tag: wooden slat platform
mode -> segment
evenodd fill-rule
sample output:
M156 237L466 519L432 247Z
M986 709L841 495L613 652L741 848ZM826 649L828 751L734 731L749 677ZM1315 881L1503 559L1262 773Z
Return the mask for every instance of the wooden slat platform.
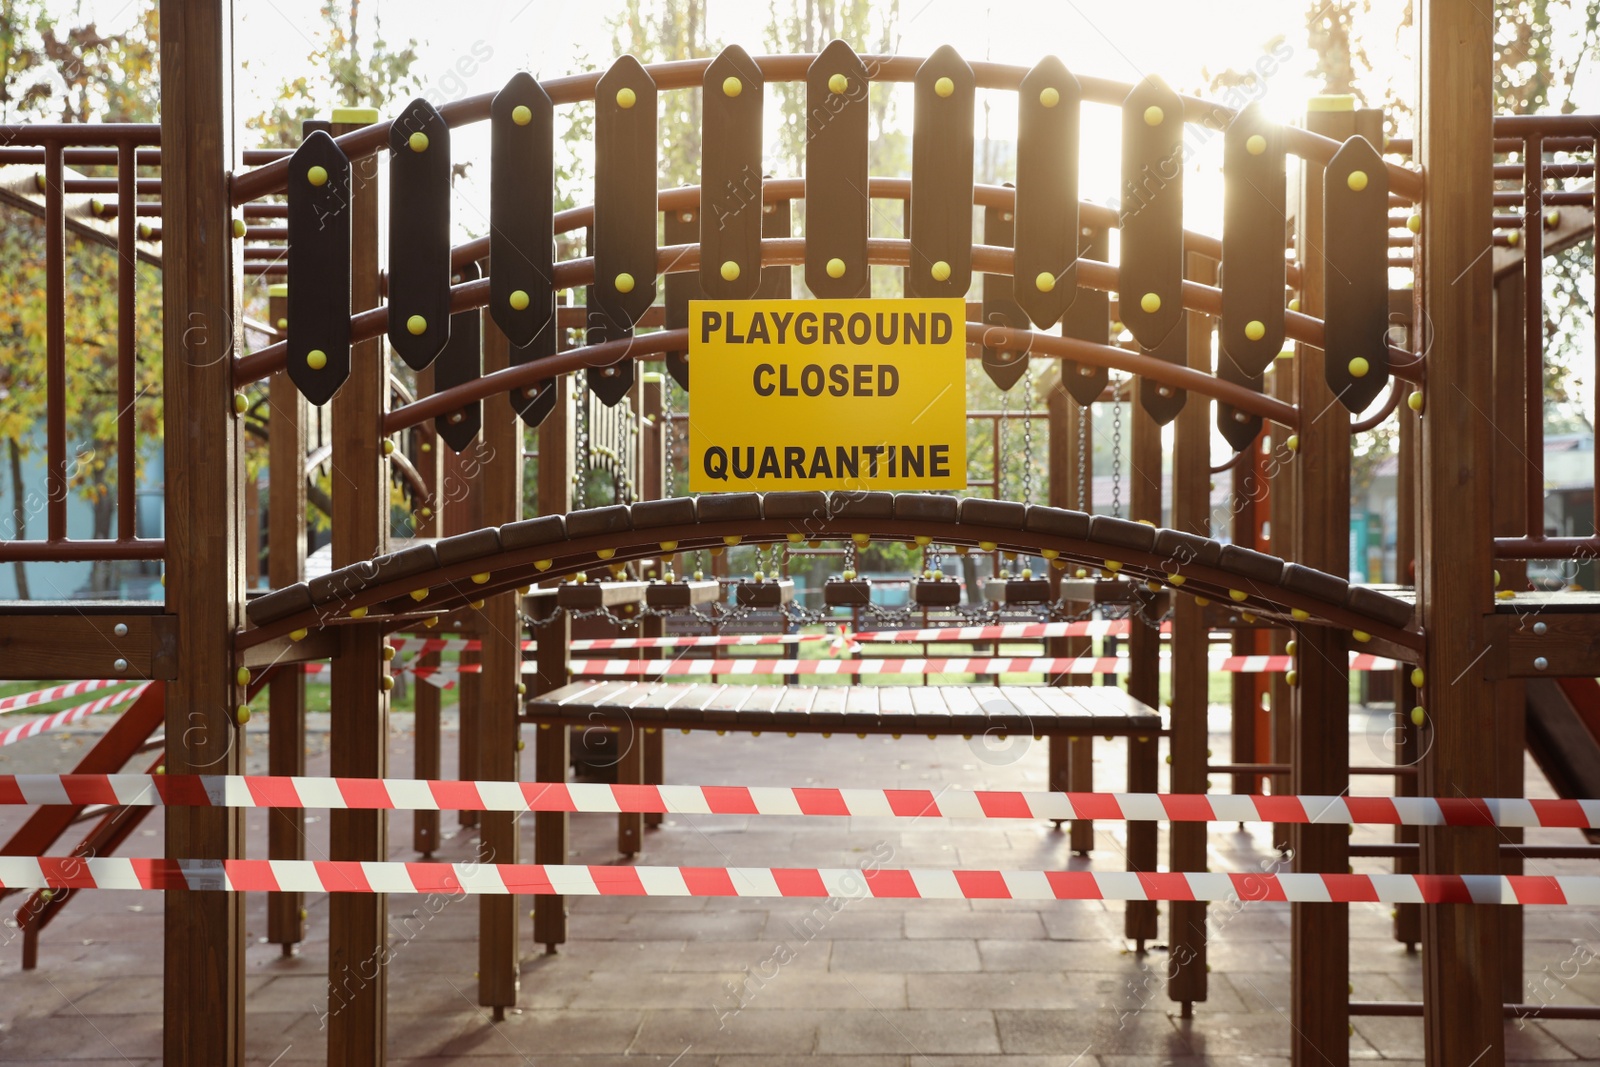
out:
M529 700L523 720L542 723L637 725L686 728L814 732L968 735L992 731L1043 736L1147 736L1163 729L1160 714L1115 687L921 686L777 686L628 682L574 682Z

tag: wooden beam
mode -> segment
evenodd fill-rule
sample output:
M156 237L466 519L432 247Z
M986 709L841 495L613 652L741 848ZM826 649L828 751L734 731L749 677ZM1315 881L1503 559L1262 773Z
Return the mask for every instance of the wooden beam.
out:
M1173 793L1205 793L1208 789L1209 632L1203 607L1191 596L1174 596L1172 619L1171 693L1172 697L1169 787ZM1209 501L1212 404L1192 393L1176 420L1172 482L1172 529L1210 538ZM1207 903L1181 900L1168 905L1168 998L1181 1003L1183 1016L1191 1015L1193 1002L1207 1000ZM1206 871L1206 823L1173 823L1169 828L1169 871ZM1212 370L1212 339L1214 323L1212 318L1188 311L1188 366L1210 374ZM1212 285L1216 276L1216 263L1193 253L1187 255L1187 279Z
M166 606L177 621L177 670L166 690L167 769L171 773L239 774L244 768L234 712L244 698L234 673L233 633L244 622L241 567L243 458L238 419L233 413L233 359L238 350L239 294L229 192L233 126L230 4L163 1L161 5L161 124L167 151L162 171L165 191L163 307L164 335ZM237 1065L244 1060L244 898L240 894L167 890L164 907L164 1062L173 1065ZM173 860L222 860L243 857L243 810L172 806L165 811L166 855Z
M125 678L129 681L178 677L178 628L176 615L143 613L83 615L63 603L61 614L35 612L0 615L0 679L35 680Z
M350 377L332 400L332 564L336 568L375 558L387 551L389 528L388 466L383 453L381 427L389 396L388 362L382 339L372 339L352 346ZM381 1065L386 1059L387 896L379 893L332 894L329 899L329 939L328 1062ZM386 777L389 698L382 684L388 673L382 628L375 623L341 627L342 650L331 666L330 701L340 712L331 718L330 773L335 776ZM351 308L357 312L379 306L378 211L377 155L351 162ZM387 816L382 810L336 810L329 813L329 858L336 861L387 860ZM334 136L354 131L359 125L335 123Z
M1161 429L1137 400L1137 391L1130 383L1123 393L1130 398L1131 457L1128 517L1163 525ZM1128 694L1153 709L1160 704L1160 630L1133 618L1128 638L1129 668ZM1155 739L1128 738L1128 790L1134 792L1159 792L1159 762L1150 751L1159 743ZM1155 871L1158 867L1158 826L1152 822L1128 822L1126 832L1127 867L1131 871ZM1135 941L1139 951L1159 934L1158 907L1149 901L1129 901L1125 907L1125 936Z
M414 462L424 488L423 499L414 506L412 517L413 529L417 537L437 537L442 526L443 512L447 504L441 493L443 446L432 424L425 424L413 430ZM441 723L442 690L417 678L414 682L413 703L415 740L413 754L413 777L422 780L438 780L442 774ZM413 811L413 849L428 859L439 846L441 813L437 811ZM417 394L419 398L434 392L433 371L431 366L416 373ZM440 653L430 652L416 657L418 667L437 667L440 661Z
M669 376L664 371L645 375L643 393L645 423L641 431L642 465L641 486L643 499L658 499L670 495L670 458L666 454L666 421L664 415L667 405L666 390L670 388ZM659 729L646 729L642 737L643 753L642 781L649 784L663 784L665 734ZM647 829L659 827L665 819L662 813L647 813L643 818L643 826ZM664 553L658 562L663 572L673 568L674 556ZM658 617L651 620L651 635L658 636L664 632L663 620ZM665 650L645 650L645 658L661 658Z
M1418 547L1419 606L1428 637L1421 700L1432 726L1432 742L1422 763L1422 792L1438 796L1486 796L1499 785L1498 756L1486 739L1496 737L1494 690L1480 682L1486 638L1483 617L1492 606L1492 471L1497 442L1492 422L1492 153L1494 8L1447 0L1428 0L1420 5L1418 160L1430 178L1423 189L1421 251L1429 371L1422 431L1422 517ZM1500 1067L1505 1058L1501 997L1502 949L1496 905L1440 905L1423 908L1424 1035L1428 1063ZM1425 828L1421 835L1421 867L1426 874L1494 874L1500 871L1495 828Z
M303 581L306 550L306 504L307 404L287 374L275 374L269 382L269 473L275 475L269 483L268 584L274 590ZM269 684L268 773L274 777L305 775L305 672L297 666L278 672ZM305 939L304 896L297 892L269 893L267 903L268 941L280 945L285 956L294 954L293 946ZM305 859L304 811L282 807L268 812L268 856L272 859L299 860ZM336 634L321 632L297 642L287 640L255 646L243 657L247 666L274 664L297 653L314 651L329 656L338 642ZM274 327L287 316L287 297L280 291L269 296L269 321Z
M478 753L478 778L487 781L518 781L520 776L520 723L522 676L521 624L515 589L487 597L480 612L481 660L480 746ZM483 461L480 474L483 520L487 526L499 526L521 519L522 469L522 423L503 392L483 401L481 438ZM479 901L479 1004L493 1009L494 1019L503 1020L505 1009L516 1005L520 977L516 896L482 896ZM480 819L480 861L487 863L517 864L519 818L511 812L483 812ZM486 309L482 314L483 373L492 373L510 365L510 343Z

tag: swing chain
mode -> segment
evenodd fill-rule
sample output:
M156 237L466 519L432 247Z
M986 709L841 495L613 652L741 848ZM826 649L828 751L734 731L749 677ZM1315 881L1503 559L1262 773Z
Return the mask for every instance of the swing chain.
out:
M1092 411L1092 404L1080 405L1078 412L1077 484L1077 510L1084 512L1088 511L1089 489L1088 479L1090 446L1089 435L1089 427Z
M1007 441L1009 434L1009 392L1001 389L999 415L996 430L998 448L995 465L993 494L995 499L1006 499L1003 481L1004 462L1008 456Z
M1034 477L1033 452L1033 376L1031 366L1023 379L1024 397L1023 436L1023 469L1022 500L1024 504L1032 504Z
M575 373L576 417L574 471L573 475L575 506L579 510L588 506L587 477L590 465L589 444L589 402L590 396L587 386L587 374L585 370L580 370Z
M670 375L663 372L661 417L663 421L662 436L663 488L665 497L675 496L675 472L674 468L676 445L672 403L673 380Z
M1111 498L1111 513L1113 517L1121 517L1121 480L1122 444L1121 381L1113 378L1112 416L1113 420L1112 483Z

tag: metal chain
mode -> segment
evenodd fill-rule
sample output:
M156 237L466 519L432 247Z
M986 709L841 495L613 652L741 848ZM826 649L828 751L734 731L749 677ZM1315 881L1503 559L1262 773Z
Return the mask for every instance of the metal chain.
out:
M1113 429L1111 511L1113 517L1121 517L1121 473L1122 451L1122 421L1120 391L1122 383L1114 379L1112 406Z
M998 439L998 457L994 474L994 498L999 499L1006 499L1003 482L1004 463L1008 456L1007 441L1009 434L1009 392L1003 389L1000 395L1000 411L996 432Z
M1077 509L1081 512L1088 510L1089 490L1088 480L1090 447L1089 434L1089 426L1092 410L1092 405L1087 404L1079 406L1078 415L1077 493Z
M1030 366L1023 380L1024 394L1023 439L1023 486L1022 499L1024 504L1032 504L1034 477L1033 441L1033 402L1034 398L1032 370Z
M588 414L589 396L586 371L580 370L575 373L576 416L574 471L573 475L575 507L579 509L587 507L587 477L589 469L589 423Z
M663 496L670 497L675 496L675 455L676 447L675 430L672 407L672 396L673 380L669 373L663 372L662 398L663 440Z

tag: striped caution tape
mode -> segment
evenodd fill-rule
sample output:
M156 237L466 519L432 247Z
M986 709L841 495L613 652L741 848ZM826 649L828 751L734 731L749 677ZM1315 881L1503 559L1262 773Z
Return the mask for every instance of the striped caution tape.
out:
M1005 640L1024 640L1073 636L1093 637L1124 636L1130 632L1130 619L1109 620L1078 620L1067 622L1037 623L1021 623L981 626L865 631L852 635L856 640L870 642L959 642ZM1162 632L1171 633L1171 623L1162 623Z
M80 680L62 684L33 692L0 698L0 714L48 703L94 691L128 684L129 679Z
M306 777L110 774L0 775L0 805L55 805L194 806L308 809L466 810L474 811L839 816L938 818L1200 822L1267 822L1287 824L1453 826L1600 829L1600 800L1354 796L1041 792L738 786L650 785Z
M5 747L72 723L135 699L145 691L150 683L144 682L118 693L108 695L78 706L28 721L0 733L0 747Z
M184 860L62 857L0 857L0 889L120 889L258 892L411 893L619 896L1074 900L1115 901L1267 901L1292 902L1547 905L1600 905L1600 876L1188 873L817 868L750 868L252 860Z

